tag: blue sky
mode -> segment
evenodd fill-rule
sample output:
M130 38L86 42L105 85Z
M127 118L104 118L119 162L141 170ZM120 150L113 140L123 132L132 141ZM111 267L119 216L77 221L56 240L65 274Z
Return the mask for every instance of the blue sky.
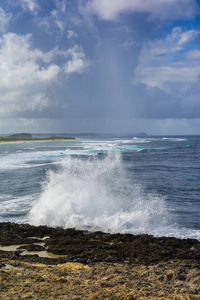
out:
M74 133L85 132L108 133L123 133L146 132L150 134L200 134L200 2L193 0L44 0L0 0L0 133L25 132L39 133L46 132L65 132Z

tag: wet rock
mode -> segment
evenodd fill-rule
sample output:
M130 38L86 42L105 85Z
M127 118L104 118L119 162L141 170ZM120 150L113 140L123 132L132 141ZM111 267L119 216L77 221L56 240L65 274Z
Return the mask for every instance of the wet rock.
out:
M9 257L12 259L18 259L20 255L18 251L12 251L10 252L9 253Z
M31 244L29 245L25 245L18 247L18 250L22 250L33 251L45 251L45 248L43 246L35 244Z
M150 235L114 234L104 233L99 231L95 232L90 232L72 229L54 228L43 226L34 227L28 224L18 224L7 222L9 223L0 223L0 245L27 244L19 249L25 249L28 251L42 251L46 250L54 254L66 256L63 258L56 258L68 261L75 261L87 264L97 263L98 262L119 263L136 264L140 265L142 264L147 266L152 264L156 264L160 262L166 262L177 259L180 260L193 260L199 264L200 260L200 242L193 239L178 239L171 237L156 238ZM42 238L46 246L36 245L35 243L41 242ZM18 259L19 252L12 257ZM29 259L27 257L19 259ZM185 280L180 276L181 280Z
M50 229L46 226L41 226L35 227L28 224L19 224L8 222L3 222L1 223L0 224L0 244L5 246L15 244L15 245L20 244L29 244L33 242L31 239L33 237L43 238L43 237L48 235L52 230L53 229Z

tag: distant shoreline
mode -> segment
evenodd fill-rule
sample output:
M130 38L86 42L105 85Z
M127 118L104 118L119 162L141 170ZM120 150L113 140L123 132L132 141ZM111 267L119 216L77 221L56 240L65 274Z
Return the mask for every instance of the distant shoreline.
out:
M53 138L39 138L23 139L14 139L4 138L0 139L0 144L6 144L19 143L34 142L38 142L42 141L40 142L53 141L66 141L75 140L75 138L73 137L57 137Z

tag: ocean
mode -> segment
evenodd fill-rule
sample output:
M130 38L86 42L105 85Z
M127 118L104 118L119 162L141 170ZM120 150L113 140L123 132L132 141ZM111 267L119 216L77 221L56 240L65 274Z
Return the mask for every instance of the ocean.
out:
M136 137L132 136L126 137L102 137L94 135L90 137L79 138L69 141L46 141L4 144L0 144L0 222L7 222L28 223L36 225L60 226L66 228L73 228L94 231L101 231L113 233L148 234L156 236L172 236L182 238L195 238L200 240L200 137Z

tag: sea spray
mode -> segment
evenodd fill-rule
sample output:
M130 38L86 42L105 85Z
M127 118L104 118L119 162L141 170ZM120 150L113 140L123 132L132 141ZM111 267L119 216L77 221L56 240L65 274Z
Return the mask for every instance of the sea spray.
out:
M159 235L159 229L161 233L168 224L169 218L165 204L164 198L155 194L145 194L142 187L134 182L133 176L130 176L128 171L122 162L122 158L120 152L111 152L104 156L93 155L89 156L88 159L68 156L59 162L58 171L48 171L46 180L43 182L41 195L38 201L34 203L29 215L30 224L38 225L43 224L51 226L61 226L65 228L73 227L79 229L100 230L108 232L152 233Z

